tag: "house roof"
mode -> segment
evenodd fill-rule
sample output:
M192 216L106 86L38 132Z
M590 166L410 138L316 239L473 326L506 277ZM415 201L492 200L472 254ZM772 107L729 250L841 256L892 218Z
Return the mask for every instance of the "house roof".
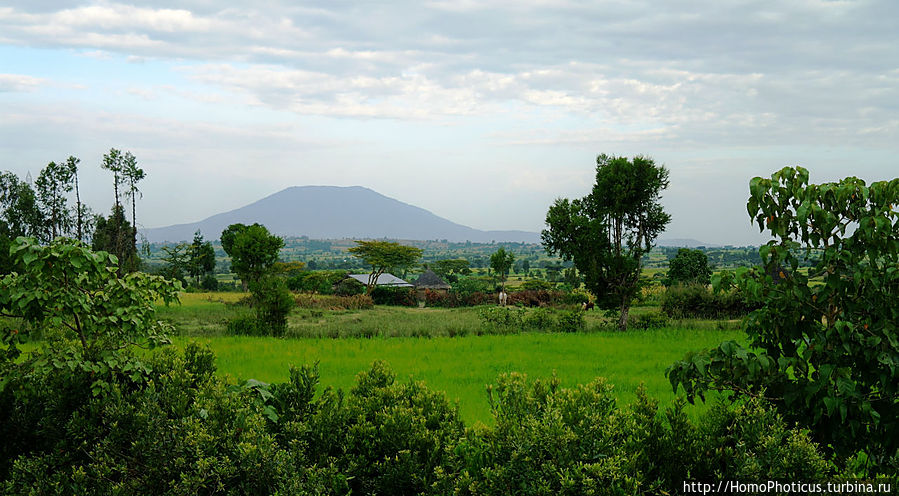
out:
M452 287L443 280L435 273L431 270L427 270L422 274L414 284L416 288L427 289L449 289Z
M413 285L389 273L383 273L378 277L376 286L399 287L413 287ZM356 280L364 285L368 284L370 274L350 274L348 277Z

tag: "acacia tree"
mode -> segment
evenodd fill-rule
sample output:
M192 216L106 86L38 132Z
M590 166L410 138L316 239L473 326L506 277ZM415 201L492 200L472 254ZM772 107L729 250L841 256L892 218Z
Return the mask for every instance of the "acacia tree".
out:
M502 291L504 291L504 284L508 273L515 259L514 254L510 252L506 252L504 248L500 247L496 252L491 255L490 260L491 266L496 274L500 276Z
M736 282L749 302L761 305L745 319L749 349L729 340L714 349L689 354L666 372L675 390L682 385L689 401L709 390L729 390L741 395L763 397L773 402L787 419L809 426L817 439L845 458L863 449L874 467L899 463L899 326L899 201L899 178L870 184L852 176L835 183L809 184L807 169L787 167L767 178L756 177L750 181L749 214L762 231L769 230L774 238L760 248L761 267L737 269ZM797 269L803 261L812 263L807 274Z
M402 270L414 265L421 256L422 250L418 248L399 244L395 242L381 241L364 241L356 240L357 246L349 248L348 251L372 267L367 286L367 294L370 294L376 285L379 277L388 270Z
M547 212L546 223L549 228L542 232L543 243L548 253L557 253L566 261L573 260L575 268L584 276L585 285L596 297L597 304L603 309L619 309L618 329L627 330L627 322L630 306L638 291L642 256L652 248L654 241L670 220L670 215L665 212L659 202L661 193L668 185L668 171L662 166L657 166L651 158L640 156L630 159L602 154L597 157L596 181L590 194L578 200L557 199Z

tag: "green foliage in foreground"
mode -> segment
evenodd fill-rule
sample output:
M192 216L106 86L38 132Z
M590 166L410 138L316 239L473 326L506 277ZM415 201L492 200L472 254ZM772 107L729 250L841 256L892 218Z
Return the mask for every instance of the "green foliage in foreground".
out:
M768 229L775 238L760 248L763 268L738 271L737 285L750 302L761 306L745 320L751 350L729 341L713 349L689 355L672 366L668 373L673 387L683 386L691 399L709 389L730 390L740 395L769 398L788 419L807 425L819 440L844 459L864 450L872 466L899 468L899 258L899 179L866 184L853 176L834 183L810 184L807 169L787 167L767 178L755 177L750 183L748 211L761 230ZM802 259L814 261L807 274L798 270ZM820 277L820 283L811 283L813 277Z
M561 388L556 380L530 382L520 375L506 375L492 388L490 399L496 427L466 428L444 395L415 382L397 382L388 368L379 362L358 377L350 391L328 389L317 393L318 374L315 368L292 369L288 383L268 384L251 380L234 385L217 377L213 354L192 344L181 354L169 348L142 358L118 351L115 362L86 360L98 367L90 370L61 360L79 348L59 342L18 362L0 361L7 383L0 391L0 491L4 494L505 494L668 494L686 480L741 479L817 480L828 475L828 466L804 432L787 428L781 419L756 401L731 407L719 405L697 423L691 422L677 404L660 418L656 403L644 395L631 407L619 408L609 386L602 380L572 389ZM110 387L96 392L89 386L100 376Z

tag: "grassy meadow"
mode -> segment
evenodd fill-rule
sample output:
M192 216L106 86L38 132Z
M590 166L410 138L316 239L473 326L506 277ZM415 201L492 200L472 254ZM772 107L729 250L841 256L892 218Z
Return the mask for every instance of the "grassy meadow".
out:
M626 333L605 330L601 311L588 312L586 332L566 334L534 332L504 335L479 335L482 326L476 308L447 309L386 307L380 306L364 310L296 309L291 313L287 338L227 336L227 320L247 309L233 304L246 295L238 293L185 293L181 305L159 308L159 317L173 322L180 331L173 341L180 347L193 340L207 344L217 354L219 373L240 380L252 378L268 382L286 381L290 365L319 363L322 387L350 388L357 374L370 367L375 359L387 362L400 380L424 381L433 390L444 391L451 401L458 401L461 414L467 422L490 422L486 388L501 373L519 372L535 378L557 375L566 387L603 377L614 384L620 401L629 403L637 386L644 384L650 395L668 404L674 397L663 370L689 351L711 346L728 339L742 340L737 322L673 321L669 327L650 330L633 330ZM653 310L649 307L637 307L636 314Z

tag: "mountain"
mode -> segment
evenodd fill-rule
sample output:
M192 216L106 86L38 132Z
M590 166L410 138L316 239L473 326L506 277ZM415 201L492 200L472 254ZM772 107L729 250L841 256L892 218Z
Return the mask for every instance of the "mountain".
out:
M708 248L720 248L722 245L706 243L692 238L676 238L672 239L661 239L654 244L658 246L675 247L697 248L701 246Z
M283 236L306 236L313 239L376 238L419 240L445 239L449 241L540 243L539 234L525 231L482 231L451 222L424 209L390 198L364 187L298 186L288 188L241 208L215 215L198 222L141 230L150 242L168 242L190 241L198 228L207 239L217 239L226 227L235 223L251 224L258 223L265 225L272 233Z

